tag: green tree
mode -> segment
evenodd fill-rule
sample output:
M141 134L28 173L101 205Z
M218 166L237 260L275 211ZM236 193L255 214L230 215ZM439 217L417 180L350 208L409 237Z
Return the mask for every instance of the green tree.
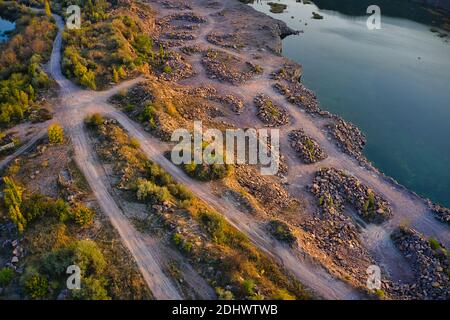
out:
M62 128L59 124L53 124L48 127L48 139L50 144L59 144L63 142L64 138L64 132Z

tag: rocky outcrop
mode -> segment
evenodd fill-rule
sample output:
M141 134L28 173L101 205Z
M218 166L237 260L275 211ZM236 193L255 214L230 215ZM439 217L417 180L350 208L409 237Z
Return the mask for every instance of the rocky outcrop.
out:
M295 150L298 155L303 162L309 164L318 162L327 158L327 154L325 152L316 141L306 135L303 130L299 129L300 130L294 130L289 133L289 139L291 147Z

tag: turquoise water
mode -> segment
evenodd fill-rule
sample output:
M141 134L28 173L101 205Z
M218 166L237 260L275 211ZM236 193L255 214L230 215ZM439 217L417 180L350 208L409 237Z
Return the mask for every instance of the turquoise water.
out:
M360 1L314 1L329 10L321 10L314 4L299 3L294 0L276 1L288 5L287 10L281 14L273 14L265 1L251 4L254 8L284 21L291 27L298 30L304 30L303 34L284 39L284 55L302 64L304 71L303 82L316 93L323 109L336 113L359 126L367 137L368 143L365 149L365 155L378 168L411 189L437 202L450 206L450 44L430 31L429 21L436 20L423 14L420 7L386 7L393 2L379 1L387 4L381 5L382 21L382 30L369 30L366 26L366 7L362 6ZM324 16L323 20L312 20L312 10Z
M8 39L4 32L12 30L15 28L15 23L9 21L4 19L0 18L0 43L7 41Z

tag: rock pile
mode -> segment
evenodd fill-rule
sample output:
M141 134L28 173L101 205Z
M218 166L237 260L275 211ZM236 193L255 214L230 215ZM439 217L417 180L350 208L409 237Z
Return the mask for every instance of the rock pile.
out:
M418 279L416 283L402 287L402 294L410 295L416 299L421 299L446 300L450 299L449 289L450 287L450 262L447 251L437 241L433 240L427 241L423 236L413 229L405 227L400 227L394 231L391 237L397 248L403 253L405 257L411 264L415 272Z
M171 28L172 26L176 26L180 24L181 21L181 23L186 22L195 24L199 24L207 22L207 20L203 17L195 14L191 12L192 13L177 13L166 16L160 19L157 23L159 27L163 30L167 30Z
M288 112L283 108L279 106L274 104L272 100L268 96L264 94L259 94L254 100L255 105L258 111L257 116L267 125L271 127L280 126L289 123L290 117Z
M287 63L281 68L275 72L271 74L272 79L279 81L280 80L285 80L290 83L294 84L300 82L300 79L302 74L302 70L301 66L296 63L292 63L288 64Z
M234 49L236 50L241 49L244 47L244 43L239 39L237 34L233 33L225 34L219 34L215 32L211 33L207 36L207 41L215 45L222 47Z
M154 101L154 96L148 86L143 82L141 82L128 89L124 95L120 93L113 96L110 100L113 104L117 104L123 107L129 104L136 106L143 107L149 102Z
M306 135L303 130L299 129L300 130L294 130L289 133L289 139L291 147L295 150L303 162L308 164L317 162L323 160L328 156L318 143L311 138Z
M21 241L17 239L13 240L12 239L8 239L2 242L2 248L8 248L12 249L12 253L11 258L4 266L12 269L17 272L22 272L22 268L21 270L19 266L20 259L21 259L26 255L26 251L19 242Z
M364 135L358 127L341 119L337 119L335 123L328 125L327 128L337 142L337 146L343 151L357 159L363 162L366 162L366 160L362 154L362 151L366 143L366 139Z
M167 39L174 40L190 41L195 40L195 36L190 33L186 32L168 32L163 35L163 37Z
M185 79L194 76L195 72L190 64L178 53L174 52L170 52L168 55L167 61L165 62L165 66L162 73L160 73L159 77L167 81L177 81L181 79Z
M197 45L188 45L180 48L180 51L185 54L190 55L201 53L205 52L204 51L204 50L201 46Z
M324 168L318 171L313 181L311 188L312 193L319 199L319 205L324 206L331 206L342 212L345 201L353 206L357 212L366 222L373 223L380 223L388 219L392 216L392 210L389 202L385 200L354 177L350 176L339 170L332 168Z
M275 214L289 208L296 203L296 200L292 198L286 190L278 184L271 181L267 178L260 175L252 168L248 166L238 166L235 172L238 183L243 187L260 202L264 205L265 209L271 211Z
M450 209L444 207L436 204L432 204L434 205L431 205L431 209L432 209L437 219L444 223L449 224L450 226Z
M310 113L320 113L320 109L317 101L315 93L308 89L302 84L298 82L296 82L289 85L280 83L275 83L274 88L284 96L291 103L296 105L301 108Z
M242 112L245 106L243 101L235 96L230 94L224 95L220 95L214 87L208 86L198 87L190 90L189 94L204 98L213 101L225 104L228 107L236 113L239 114Z
M172 0L170 1L163 1L162 4L165 8L169 9L188 10L192 10L192 6L186 1L181 0L177 0L177 1Z
M237 58L222 51L214 50L208 50L204 56L202 62L206 69L208 76L212 79L216 79L224 82L228 82L234 85L238 85L244 83L252 78L256 75L262 73L262 68L250 62L242 62Z

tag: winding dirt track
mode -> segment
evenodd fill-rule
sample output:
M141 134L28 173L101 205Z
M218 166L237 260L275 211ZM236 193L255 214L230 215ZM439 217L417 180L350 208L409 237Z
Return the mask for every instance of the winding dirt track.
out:
M83 124L84 117L93 112L100 112L118 120L128 132L139 140L142 149L145 154L160 165L179 182L185 184L195 194L217 210L238 229L245 233L254 244L276 258L303 283L325 299L354 299L363 298L355 289L336 279L305 257L300 250L287 248L271 238L263 230L260 222L238 210L226 200L215 195L207 184L198 182L188 177L162 155L169 146L144 131L141 126L107 103L108 98L119 91L130 87L143 79L137 79L125 82L107 91L97 92L80 89L62 75L60 66L61 56L61 31L64 26L60 17L56 16L59 32L55 42L49 66L49 72L61 87L60 95L61 105L55 116L65 127L74 145L75 151L75 159L83 172L101 207L119 233L123 241L135 259L148 285L157 299L182 299L181 294L171 280L164 274L158 259L125 217L104 183L104 174L90 146ZM394 218L379 228L368 227L364 232L365 244L374 251L393 250L386 242L386 235L406 217L414 228L428 236L434 236L447 245L450 241L450 229L434 219L422 199L403 189L398 187L379 174L360 167L355 161L338 150L336 146L328 140L315 119L299 111L299 109L285 102L284 98L273 91L269 77L270 72L280 65L281 57L273 55L267 57L264 75L239 87L214 82L214 86L224 92L230 92L244 98L247 105L252 105L253 97L260 93L265 93L272 97L275 102L287 108L294 119L289 127L283 128L281 136L287 136L287 132L294 128L302 127L306 133L318 141L329 155L328 159L317 165L308 166L296 165L296 159L287 144L287 140L282 140L282 148L291 164L288 177L293 193L300 196L304 193L304 185L310 182L313 174L320 166L329 165L349 172L381 194L393 204ZM196 13L208 17L199 38L191 43L206 44L205 36L215 28L212 10L199 6L197 1L191 1ZM192 63L197 70L197 76L186 81L187 84L197 85L213 82L206 75L194 57ZM254 109L248 108L237 122L249 126L260 127L261 123L255 118ZM0 163L0 168L24 151L46 133L42 131L28 143L11 156ZM228 52L251 62L251 52L236 53ZM160 14L166 15L174 11L161 8ZM384 260L394 259L392 254L385 254ZM385 261L387 264L395 262Z

